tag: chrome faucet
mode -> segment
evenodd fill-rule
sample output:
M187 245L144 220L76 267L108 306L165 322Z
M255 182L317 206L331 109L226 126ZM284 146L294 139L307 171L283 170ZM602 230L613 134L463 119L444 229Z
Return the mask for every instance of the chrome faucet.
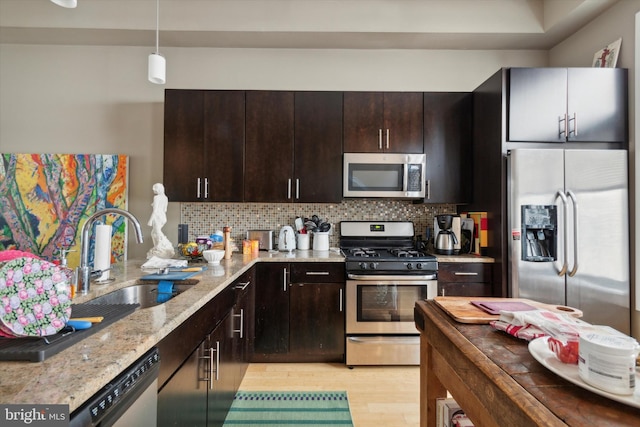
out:
M88 262L89 256L89 233L95 220L100 217L107 214L117 214L125 217L129 219L133 225L135 230L137 242L142 244L143 240L143 236L140 223L133 214L124 210L116 208L107 208L96 212L89 217L82 227L81 236L81 252L80 265L77 269L77 290L80 294L84 295L88 293L90 288L91 273L91 269Z

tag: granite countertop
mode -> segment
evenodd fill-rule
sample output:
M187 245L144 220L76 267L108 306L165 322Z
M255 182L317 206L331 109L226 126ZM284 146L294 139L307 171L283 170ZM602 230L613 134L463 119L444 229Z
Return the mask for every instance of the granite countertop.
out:
M436 256L438 262L453 263L494 263L495 259L490 257L477 255L473 254L449 255L431 254Z
M28 362L14 361L0 362L0 404L67 404L72 412L202 307L257 262L343 262L344 258L339 253L332 251L296 251L292 254L261 252L258 257L234 253L231 259L220 261L224 269L224 275L214 276L211 268L192 278L200 281L196 285L163 304L145 309L140 309L42 362ZM116 280L107 284L92 284L89 294L76 297L73 302L80 303L133 284L142 276L149 273L140 268L145 260L134 260L113 266L112 275Z

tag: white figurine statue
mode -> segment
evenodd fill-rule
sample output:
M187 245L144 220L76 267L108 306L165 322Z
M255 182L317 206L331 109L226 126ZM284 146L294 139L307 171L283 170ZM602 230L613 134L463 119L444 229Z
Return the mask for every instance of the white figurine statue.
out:
M166 213L168 205L168 199L164 192L164 186L160 183L155 183L152 188L155 195L152 204L152 213L147 225L152 226L151 235L154 245L147 254L147 260L155 256L162 258L168 259L173 257L175 253L173 246L166 236L162 233L162 227L166 224L167 220Z

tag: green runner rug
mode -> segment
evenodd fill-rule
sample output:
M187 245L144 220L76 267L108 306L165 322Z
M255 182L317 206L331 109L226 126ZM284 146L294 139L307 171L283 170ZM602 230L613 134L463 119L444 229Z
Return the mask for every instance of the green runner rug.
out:
M224 427L259 426L325 426L353 426L346 391L298 392L276 392L256 391L250 392L238 391L225 421Z

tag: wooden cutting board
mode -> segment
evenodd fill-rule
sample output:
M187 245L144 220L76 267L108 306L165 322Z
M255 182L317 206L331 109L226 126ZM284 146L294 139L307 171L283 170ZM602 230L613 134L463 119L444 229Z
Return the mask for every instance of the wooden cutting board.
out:
M485 324L498 319L499 315L493 315L486 312L472 304L471 301L506 302L520 302L528 304L534 307L556 312L567 313L577 317L582 317L583 313L582 311L568 306L554 305L539 302L527 299L515 298L470 297L435 297L434 301L455 320L461 323Z

